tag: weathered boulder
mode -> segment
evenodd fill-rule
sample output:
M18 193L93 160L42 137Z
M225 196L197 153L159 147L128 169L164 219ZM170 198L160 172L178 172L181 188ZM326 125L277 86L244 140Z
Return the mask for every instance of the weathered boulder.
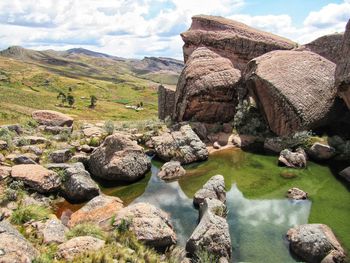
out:
M232 252L231 245L231 241L228 224L225 218L226 216L226 206L220 201L216 199L206 198L200 207L200 221L198 225L188 240L186 244L186 249L191 255L195 255L198 251L204 250L220 258L230 259Z
M23 153L25 154L19 154L17 155L13 158L13 162L16 164L37 164L38 160L39 162L39 157L32 153Z
M256 102L261 112L267 121L271 130L278 135L288 135L297 131L308 130L327 124L332 120L331 116L334 109L334 103L336 96L336 90L334 87L334 78L335 64L313 52L305 51L272 51L249 62L245 74L246 86L249 92Z
M341 176L349 183L350 183L350 166L342 170L339 174Z
M42 166L34 164L23 164L21 165L16 165L12 167L11 176L15 179L21 181L26 185L41 193L47 193L57 191L61 184L61 179L58 174L53 171L47 169Z
M226 195L224 177L221 175L216 175L212 177L203 185L203 187L195 193L193 200L194 206L198 206L202 203L203 203L206 198L210 198L219 200L224 203L226 202Z
M295 152L293 152L288 149L281 151L278 161L279 161L279 164L289 167L294 168L302 168L306 167L307 161L306 153L305 152L302 148L298 148Z
M208 140L207 135L208 137L208 132L207 128L205 124L200 122L192 122L191 125L191 127L193 130L198 136L202 141L206 141Z
M167 116L172 117L173 112L175 105L175 89L171 87L160 85L158 88L158 115L159 119L164 120Z
M298 200L304 200L308 198L308 193L301 190L301 189L293 187L294 188L292 188L288 190L286 195L289 199Z
M0 164L0 181L10 176L11 174L12 168L7 166L1 166Z
M186 164L198 161L206 160L208 157L208 151L205 145L193 131L189 125L185 125L180 127L179 131L167 132L164 133L159 136L154 136L151 140L155 150L158 156L165 161L169 161L171 160L178 161L182 164Z
M307 151L308 155L312 158L316 160L326 160L330 159L336 154L336 150L332 147L328 145L315 142Z
M21 149L23 152L30 153L32 153L38 156L42 155L43 154L43 150L37 146L33 145L25 145L27 146L22 146Z
M338 89L339 96L344 100L348 108L350 109L350 63L349 59L350 53L350 20L349 20L346 26L346 28L343 39L341 53L339 62L337 64L335 75L335 83Z
M134 141L130 140L126 135L115 133L115 134L108 136L103 143L103 144L96 148L91 155L89 161L89 166L90 170L93 175L107 180L132 182L137 180L144 176L150 169L151 163L149 159L145 154L143 148Z
M334 250L338 251L342 255L341 260L336 262L344 262L345 257L343 249L330 228L326 225L322 224L305 224L294 227L288 230L287 234L287 238L290 243L290 247L291 251L301 258L307 262L312 263L318 263L322 261L325 257Z
M119 211L116 216L114 226L117 226L126 221L130 224L129 229L134 232L138 240L144 242L145 244L156 248L163 249L172 245L176 244L176 236L169 218L167 214L160 209L150 204L146 203L136 203L125 208Z
M20 124L12 124L8 125L4 125L0 126L0 128L4 129L8 129L10 131L17 133L19 135L23 133L23 130Z
M161 168L158 174L159 177L164 180L173 180L181 177L186 175L186 172L184 168L182 167L180 162L175 161L172 161L165 163Z
M284 38L252 28L244 24L231 20L220 17L199 15L192 18L192 24L189 30L180 35L185 43L183 47L184 61L187 62L187 61L194 50L201 46L205 46L213 51L223 57L229 58L232 62L235 68L242 70L245 68L246 63L252 59L270 51L274 50L291 49L295 47L296 43Z
M29 241L27 241L9 222L5 221L0 221L0 263L30 263L38 256L38 252Z
M234 68L230 60L221 56L205 47L200 47L193 52L188 60L184 69L180 75L176 90L175 99L175 109L173 117L176 121L186 121L191 120L210 123L217 122L226 122L232 120L234 116L236 106L238 102L237 97L237 90L241 76L240 71Z
M89 252L97 251L101 249L105 245L105 241L104 241L100 239L89 236L80 236L71 239L64 243L58 246L58 250L56 254L57 258L63 259L67 261L72 262L75 257L79 256L84 253Z
M303 47L310 51L314 52L336 64L338 63L340 59L342 43L343 35L342 33L333 33L335 34L331 34L320 37L307 44L306 43Z
M68 224L70 228L82 223L89 222L96 224L103 228L107 228L110 226L112 218L123 208L123 202L117 197L107 196L102 194L102 195L97 196L92 199L81 208L72 214L71 215Z
M42 236L44 244L50 244L54 243L59 244L65 242L65 235L68 230L68 228L64 226L60 220L56 219L50 219L45 222L39 222L35 223L35 227L38 229L38 233Z
M34 111L32 114L32 118L38 122L40 124L48 126L72 126L73 122L73 118L70 117L62 113L54 111L48 110L37 110L39 111Z
M107 133L102 128L94 126L90 126L92 127L88 127L84 129L83 130L83 134L87 137L100 137L105 133Z
M73 155L71 150L69 149L64 149L60 150L57 150L52 152L49 156L50 160L54 163L63 163L68 161L72 156Z
M83 163L75 163L65 170L65 179L62 184L62 189L63 194L66 198L72 202L78 202L78 203L90 200L99 194L99 188L97 184L91 179L89 172L85 170Z

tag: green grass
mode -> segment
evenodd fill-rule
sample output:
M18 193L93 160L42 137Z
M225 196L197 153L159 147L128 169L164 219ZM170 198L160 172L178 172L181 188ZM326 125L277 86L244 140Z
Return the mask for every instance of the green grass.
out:
M82 236L90 236L101 239L105 239L106 238L106 234L102 231L100 227L94 224L90 223L83 223L75 226L69 230L66 235L67 239L71 239L75 237Z
M0 69L5 72L10 77L5 81L0 81L0 124L5 124L18 122L21 123L27 122L30 118L31 112L38 109L46 109L59 111L70 115L77 120L95 121L106 120L126 120L149 119L157 116L157 95L155 91L158 84L151 81L126 74L117 73L111 69L102 71L99 67L98 75L90 74L83 74L78 70L60 66L43 66L0 57ZM75 103L74 108L58 106L60 102L56 99L59 92L67 93L70 87L72 90L72 94L75 98ZM125 108L125 104L136 105L142 101L144 105L144 111L137 111ZM90 95L94 95L98 98L97 105L94 109L89 108L90 100ZM116 82L113 77L118 75L122 80L121 82Z
M51 213L51 211L47 208L37 205L32 205L24 206L20 206L19 208L15 210L11 216L11 222L18 225L23 224L32 220L40 220L47 219Z

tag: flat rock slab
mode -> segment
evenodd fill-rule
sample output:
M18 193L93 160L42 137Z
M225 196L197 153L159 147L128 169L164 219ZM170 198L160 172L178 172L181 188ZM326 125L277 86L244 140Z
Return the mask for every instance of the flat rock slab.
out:
M38 252L29 241L27 241L8 221L0 221L0 263L30 263L34 258L38 256Z
M34 111L32 114L33 119L37 121L38 123L42 125L53 126L72 126L73 122L73 118L69 117L69 116L59 112L48 110L37 110L39 111Z
M23 183L28 186L41 193L47 193L57 191L61 184L61 179L58 174L53 171L49 170L42 166L33 164L24 164L22 165L16 165L12 167L12 171L11 175L14 179L25 182Z
M117 197L108 196L104 195L99 195L92 199L81 208L75 212L71 215L68 224L70 228L75 226L75 225L87 222L93 223L103 228L107 228L110 227L112 218L123 208L123 202Z

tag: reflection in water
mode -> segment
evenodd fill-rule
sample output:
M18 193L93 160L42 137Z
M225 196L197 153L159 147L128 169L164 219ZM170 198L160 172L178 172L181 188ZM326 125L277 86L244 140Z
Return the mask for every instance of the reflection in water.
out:
M228 220L233 247L233 256L236 261L261 262L294 262L289 253L287 245L283 242L285 234L290 227L300 224L307 223L311 207L311 202L307 200L293 201L287 199L275 200L250 200L245 198L235 184L227 194L227 204L229 211Z
M289 254L288 248L284 242L284 236L288 229L293 226L299 224L307 223L311 205L311 201L291 201L286 199L276 200L250 200L245 198L234 183L227 195L227 204L229 211L228 219L233 247L234 261L265 262L295 262ZM148 202L160 208L169 213L177 235L179 244L185 245L186 241L197 225L198 211L192 206L192 200L185 195L177 181L166 183L157 177L158 168L152 165L152 175L144 193L132 203Z

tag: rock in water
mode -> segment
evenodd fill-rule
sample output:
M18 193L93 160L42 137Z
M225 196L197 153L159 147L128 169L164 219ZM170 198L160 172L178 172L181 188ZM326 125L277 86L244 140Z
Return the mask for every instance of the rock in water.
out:
M317 54L307 51L273 51L250 61L245 72L246 87L253 96L263 114L268 122L270 129L279 136L288 135L296 131L309 130L328 123L331 119L330 116L334 107L334 103L336 96L336 90L334 87L334 78L335 64Z
M203 203L206 198L211 198L219 200L224 203L226 202L226 195L224 177L221 175L216 175L212 177L203 185L203 187L195 193L193 200L194 206L198 206L202 203Z
M184 168L182 167L180 162L175 161L171 161L164 164L161 168L158 174L159 177L164 180L173 180L181 177L186 175L186 172Z
M123 202L117 197L107 196L102 194L97 196L92 199L87 203L80 209L75 212L71 215L69 220L68 225L71 228L78 224L89 222L98 225L102 228L106 228L110 227L112 218L116 215L117 212L123 208Z
M189 125L184 125L177 131L170 132L166 132L159 136L152 137L151 141L158 156L165 161L169 161L171 160L178 161L182 164L186 164L198 161L206 160L209 154L206 146L193 131Z
M343 249L330 228L326 225L322 224L303 224L290 229L287 233L287 238L290 243L290 247L291 251L301 258L307 262L312 263L319 263L331 253L334 253L334 249L336 251L339 258L339 261L334 262L345 262L345 257ZM332 262L334 261L327 261Z
M255 29L238 22L220 17L200 15L192 17L192 23L189 30L180 35L185 43L183 47L184 59L186 63L193 51L202 46L206 47L223 57L230 59L235 68L242 70L245 68L247 62L256 57L273 50L282 50L295 48L296 44L288 39Z
M205 47L200 47L193 52L187 62L185 67L180 76L176 90L175 101L175 112L173 118L178 121L183 121L192 120L210 123L219 121L224 122L232 120L234 116L236 106L238 102L237 97L237 89L241 75L240 71L234 68L230 60L219 55Z
M172 118L173 110L174 112L175 100L175 91L174 89L170 87L166 87L162 85L161 84L158 88L158 115L159 119L164 120L168 117Z
M104 241L100 239L89 236L81 236L70 239L69 241L68 241L58 246L58 250L56 254L58 258L63 259L72 263L74 258L86 252L91 252L100 250L105 244L105 241Z
M116 133L107 137L103 143L103 144L96 148L91 155L89 161L89 167L92 174L97 177L112 181L119 181L132 182L141 178L150 170L151 164L150 160L145 154L143 148L134 141L130 140L128 136Z
M295 151L297 152L291 152L290 150L286 149L282 151L281 152L278 160L280 164L284 165L288 167L295 168L302 168L306 167L306 160L307 160L305 151L301 148L299 148Z
M38 255L38 251L34 248L32 244L23 237L9 222L5 221L0 221L0 263L29 263L33 261Z
M336 85L338 88L338 92L339 94L343 99L347 105L348 109L350 109L350 59L349 61L350 53L350 20L349 20L346 26L346 30L344 34L342 45L340 60L337 64L336 72L335 77Z
M94 182L90 176L89 172L86 171L82 163L75 163L65 170L65 179L62 185L62 191L64 196L69 200L73 202L82 202L87 201L93 198L99 194L99 189L98 185Z
M342 44L343 34L341 33L336 33L328 35L327 35L320 37L305 45L303 46L308 50L318 54L323 57L331 61L336 64L339 61L340 57Z
M305 192L298 188L292 188L287 191L287 196L289 199L300 200L304 200L308 198L308 193Z
M176 235L167 214L160 209L150 204L146 203L138 203L129 206L119 211L116 216L114 226L117 226L125 222L129 223L129 229L134 232L138 240L143 242L147 245L160 249L163 249L171 246L172 245L176 244Z
M53 171L47 169L42 166L33 164L25 164L21 165L16 165L12 167L11 176L15 179L21 181L26 185L32 188L36 191L42 193L47 193L54 192L59 189L61 183L61 179L58 174Z
M232 253L231 248L231 241L228 224L226 220L226 206L220 201L216 199L206 198L200 207L200 221L198 225L188 240L186 245L186 249L191 255L195 255L199 252L204 250L220 258L230 259Z
M72 126L73 124L73 118L70 117L62 113L54 111L48 110L37 110L39 111L34 111L32 114L33 119L37 121L38 123L42 125L53 126Z

